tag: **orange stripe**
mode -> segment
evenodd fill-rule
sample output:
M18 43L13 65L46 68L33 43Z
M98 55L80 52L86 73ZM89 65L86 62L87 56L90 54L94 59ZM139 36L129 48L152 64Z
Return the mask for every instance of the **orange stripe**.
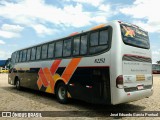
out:
M42 67L39 71L39 74L38 72L40 79L41 77L42 82L45 88L46 87L49 85L47 80L42 69Z
M91 30L95 30L103 27L106 26L105 24L101 24L92 28L91 29Z
M37 81L38 88L41 89L42 85L42 81L40 77L39 78Z
M57 70L59 65L60 65L61 61L62 60L55 60L52 65L50 69L52 75L55 74L56 70Z
M65 83L67 83L73 74L77 67L81 59L82 58L73 58L64 71L61 77L65 80Z
M51 73L48 68L44 68L43 70L45 75L47 79L50 84L49 84L52 90L54 90L54 84L55 84L53 79Z

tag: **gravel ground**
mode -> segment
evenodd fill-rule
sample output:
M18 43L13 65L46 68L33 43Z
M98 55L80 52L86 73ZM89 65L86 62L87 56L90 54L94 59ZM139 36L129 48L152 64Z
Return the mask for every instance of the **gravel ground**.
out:
M0 111L93 111L93 113L88 113L97 115L100 111L106 111L106 110L110 111L114 110L121 111L160 111L160 101L159 103L160 97L160 92L159 94L160 88L160 75L154 75L154 93L150 98L146 98L141 100L123 104L113 106L111 105L99 105L91 104L76 100L71 100L67 105L63 105L57 102L55 96L53 95L40 92L27 89L22 89L21 91L17 91L14 86L9 85L8 82L8 75L6 74L0 74ZM153 117L155 118L149 117L124 117L120 118L112 117L108 117L102 116L104 115L100 113L102 117L52 117L48 117L47 120L56 119L56 120L65 119L79 120L83 119L88 120L95 119L99 120L104 119L108 120L112 119L120 119L124 120L131 119L131 120L138 119L142 120L149 119L147 120L154 119L160 119L160 117ZM45 118L32 118L34 120L43 120L47 118ZM2 118L5 120L11 119L13 120L17 120L17 118ZM18 120L20 120L24 119L24 118L18 118ZM25 119L26 120L30 119L30 118L26 118ZM0 120L2 119L1 117Z

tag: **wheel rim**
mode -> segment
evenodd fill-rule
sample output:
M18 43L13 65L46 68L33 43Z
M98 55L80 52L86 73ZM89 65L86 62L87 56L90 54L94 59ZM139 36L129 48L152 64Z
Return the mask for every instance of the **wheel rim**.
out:
M66 91L64 87L59 87L58 94L58 95L61 100L64 99L65 99Z
M18 80L16 83L16 87L19 88L19 84L20 84Z

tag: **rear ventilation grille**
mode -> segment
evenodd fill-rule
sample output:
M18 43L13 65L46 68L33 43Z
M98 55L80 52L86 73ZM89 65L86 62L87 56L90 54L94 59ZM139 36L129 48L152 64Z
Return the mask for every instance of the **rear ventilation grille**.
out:
M147 58L138 56L125 56L127 55L123 56L123 60L128 61L134 61L143 62L147 62L151 63L152 62L151 58Z

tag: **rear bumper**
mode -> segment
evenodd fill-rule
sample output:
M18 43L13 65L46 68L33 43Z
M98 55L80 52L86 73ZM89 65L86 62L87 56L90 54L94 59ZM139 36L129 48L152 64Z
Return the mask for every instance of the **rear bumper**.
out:
M144 98L149 97L153 94L153 86L151 89L139 90L140 91L129 92L125 92L124 89L118 89L116 94L118 94L111 97L114 99L111 100L111 104L116 105L117 104L129 102L139 100Z

